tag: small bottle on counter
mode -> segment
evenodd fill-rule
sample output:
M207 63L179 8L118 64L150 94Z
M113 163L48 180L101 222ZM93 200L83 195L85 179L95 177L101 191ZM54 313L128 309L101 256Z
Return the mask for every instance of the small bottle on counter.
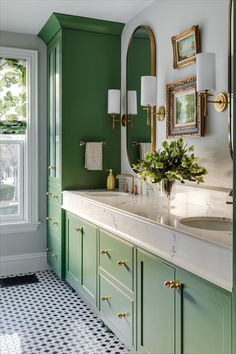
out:
M113 174L112 173L112 169L110 169L106 171L109 171L109 174L107 178L107 190L114 190L115 188L115 178Z

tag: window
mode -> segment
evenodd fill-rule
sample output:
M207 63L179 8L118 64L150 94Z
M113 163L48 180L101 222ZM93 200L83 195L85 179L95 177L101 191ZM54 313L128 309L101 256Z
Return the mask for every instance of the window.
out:
M37 51L0 47L0 223L4 233L18 231L31 231L36 229L38 225L38 181L37 116Z

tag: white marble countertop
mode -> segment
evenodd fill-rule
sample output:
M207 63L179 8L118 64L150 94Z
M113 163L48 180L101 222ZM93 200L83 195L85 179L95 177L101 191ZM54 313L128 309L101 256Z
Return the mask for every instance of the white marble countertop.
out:
M217 217L232 218L232 205L227 205L225 200L231 200L227 192L182 186L178 186L175 200L171 202L171 209L169 210L159 193L151 196L134 195L122 193L113 197L109 192L103 191L102 196L96 196L96 192L102 192L102 190L63 191L63 207L67 210L110 230L123 238L132 242L192 272L229 290L232 290L232 269L228 269L232 266L232 231L216 231L189 227L178 222L183 218L199 216L204 217ZM213 278L214 268L223 267L221 276L214 274ZM190 259L195 257L196 252L202 253L194 265ZM202 261L203 253L212 259ZM220 253L224 256L220 259ZM204 266L203 262L208 263Z

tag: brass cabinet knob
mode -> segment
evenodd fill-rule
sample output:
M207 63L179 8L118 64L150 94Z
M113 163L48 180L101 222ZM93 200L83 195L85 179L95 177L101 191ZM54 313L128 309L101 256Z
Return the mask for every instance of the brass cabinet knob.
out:
M54 258L57 257L57 254L52 253L54 254L50 255Z
M179 290L181 288L181 284L178 282L174 282L176 283L171 284L170 289L174 291Z
M83 227L74 227L75 232L76 231L81 232L83 231Z
M101 296L101 301L107 301L108 300L108 296L103 296L102 298Z
M47 222L48 221L51 221L52 220L51 217L46 217Z
M53 221L52 225L53 224L54 225L58 225L58 222L57 221Z
M102 250L99 252L103 255L109 254L108 253L108 251L106 250Z
M49 169L55 169L55 166L48 166Z
M125 264L125 261L123 261L119 260L117 263L117 265L121 266L125 266L126 262Z
M54 199L58 198L58 195L57 194L53 194L52 198Z
M173 283L174 285L174 282L172 281L166 281L165 280L164 285L166 288L170 288Z
M51 248L46 248L46 252L50 252L51 250Z
M46 195L49 196L51 195L51 192L47 192Z
M118 313L117 317L120 319L126 317L126 313Z

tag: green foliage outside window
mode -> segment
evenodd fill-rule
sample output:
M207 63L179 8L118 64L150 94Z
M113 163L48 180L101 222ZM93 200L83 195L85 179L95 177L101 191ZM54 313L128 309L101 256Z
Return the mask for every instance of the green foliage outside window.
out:
M25 134L27 124L26 123L27 109L26 86L26 61L16 59L0 58L0 134Z

